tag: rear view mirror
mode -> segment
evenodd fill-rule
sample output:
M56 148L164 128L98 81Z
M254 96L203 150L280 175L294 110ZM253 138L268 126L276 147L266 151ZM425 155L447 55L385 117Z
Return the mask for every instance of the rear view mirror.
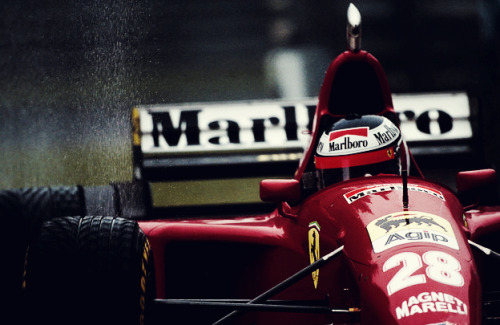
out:
M262 180L260 184L260 197L262 201L273 202L291 202L298 201L301 196L301 190L300 181L293 179L269 179L265 180Z
M497 177L495 169L481 169L483 170L478 170L459 172L457 175L456 180L457 194L463 205L478 204L493 204L497 199Z

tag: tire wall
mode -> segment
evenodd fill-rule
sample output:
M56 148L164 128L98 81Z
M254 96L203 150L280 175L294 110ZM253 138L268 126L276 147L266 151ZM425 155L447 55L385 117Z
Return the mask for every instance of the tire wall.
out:
M20 309L23 277L25 258L29 241L36 235L40 226L45 220L66 215L83 215L85 211L83 200L83 193L81 187L42 187L6 190L0 191L0 215L2 234L0 241L0 253L6 266L4 269L5 275L2 279L2 295L6 304L6 308L14 318L23 313Z
M79 186L67 187L41 187L0 191L0 215L3 233L0 251L5 261L6 276L2 280L2 294L6 299L6 309L16 322L27 324L46 321L55 324L144 324L146 311L152 299L154 286L150 284L154 278L150 274L152 258L148 241L136 221L119 217L125 213L131 218L132 213L120 203L120 192L126 192L126 186L112 185L102 187L84 188ZM85 216L89 211L110 217L95 217ZM132 212L144 212L141 206ZM126 193L125 197L132 198L134 194Z

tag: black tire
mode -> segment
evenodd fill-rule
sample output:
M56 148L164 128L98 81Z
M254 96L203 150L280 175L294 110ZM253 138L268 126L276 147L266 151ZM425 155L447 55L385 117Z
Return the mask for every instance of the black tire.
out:
M25 292L28 303L30 323L73 324L108 324L133 325L144 324L147 311L154 295L152 291L153 278L150 274L152 267L149 242L135 221L109 217L65 217L44 222L37 240L30 246L27 260L25 282Z
M39 187L5 190L0 191L0 219L2 230L2 235L0 241L0 253L4 265L1 283L4 305L12 316L22 312L21 303L23 273L26 251L30 238L37 233L40 225L43 221L53 217L72 215L83 215L85 208L82 189L78 187Z

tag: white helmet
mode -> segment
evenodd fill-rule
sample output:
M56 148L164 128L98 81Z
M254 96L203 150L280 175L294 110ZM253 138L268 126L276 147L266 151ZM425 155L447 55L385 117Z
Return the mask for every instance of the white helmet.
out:
M369 175L376 175L381 173L394 174L400 174L399 148L402 140L401 133L397 126L385 117L377 115L365 115L345 118L336 122L322 133L315 154L315 165L319 175L320 183L318 187L322 188L342 180Z

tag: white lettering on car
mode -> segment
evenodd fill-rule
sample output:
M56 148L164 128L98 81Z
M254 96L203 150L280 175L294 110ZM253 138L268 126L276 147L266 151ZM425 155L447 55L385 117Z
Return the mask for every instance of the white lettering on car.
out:
M414 285L423 284L427 282L427 278L443 284L458 287L464 286L464 278L460 272L461 268L460 262L456 258L445 252L441 251L428 251L421 256L413 252L403 252L392 256L383 264L383 273L397 267L402 266L392 278L387 285L387 291L389 296L401 290ZM416 274L423 266L422 260L426 265L425 274Z

